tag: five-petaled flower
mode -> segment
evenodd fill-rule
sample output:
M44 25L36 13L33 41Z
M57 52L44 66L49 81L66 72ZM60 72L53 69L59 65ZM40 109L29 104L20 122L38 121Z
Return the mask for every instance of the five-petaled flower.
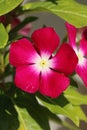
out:
M68 31L69 41L70 44L75 51L78 57L78 63L75 70L76 70L76 72L80 77L83 81L86 87L87 87L87 58L86 60L87 56L87 27L83 32L82 34L81 32L81 38L78 44L76 42L76 38L78 35L78 28L77 28L72 25L68 23L66 23L67 31Z
M31 37L32 41L32 43L28 40L24 38L15 42L12 43L10 49L10 62L15 68L16 66L16 73L14 83L15 81L16 86L25 91L30 93L34 93L38 91L44 95L54 98L55 98L58 96L69 86L70 82L68 75L72 74L72 73L74 70L78 61L78 59L74 51L71 46L65 43L64 42L55 54L57 48L59 44L59 37L56 33L53 28L49 27L46 28L42 28L35 31L34 32Z

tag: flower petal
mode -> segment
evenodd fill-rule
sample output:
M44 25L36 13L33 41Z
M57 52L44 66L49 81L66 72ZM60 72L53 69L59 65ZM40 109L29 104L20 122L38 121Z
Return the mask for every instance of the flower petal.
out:
M35 31L32 35L32 39L34 42L37 49L38 49L39 53L44 52L46 52L50 55L54 52L57 47L59 43L59 37L56 33L53 28L49 27L47 28L42 28L38 30Z
M68 34L69 39L69 43L73 48L76 47L76 35L77 29L72 25L68 23L66 23L66 26Z
M87 57L87 30L86 28L83 32L82 37L80 43L80 47L79 47L83 52L85 57L86 55Z
M81 49L85 57L86 55L87 57L87 38L86 40L83 36L82 39L81 39L79 48Z
M54 67L55 65L54 69L56 69L60 72L64 73L68 75L68 74L72 74L73 70L74 71L78 61L78 59L75 52L69 44L63 43L65 44L62 44L58 51L58 52L54 58L53 57L54 63Z
M33 65L27 65L29 66L25 66L17 67L16 70L15 80L14 81L17 87L25 91L30 93L34 93L38 90L39 84L39 73L35 71Z
M84 28L84 29L82 33L82 37L86 38L84 39L87 40L87 26L82 28Z
M84 57L84 64L82 65L78 64L76 68L76 73L80 76L84 83L87 88L87 61Z
M65 90L66 90L66 89L69 85L70 83L69 78L68 78L62 74L56 72L51 70L50 68L50 73L49 74L45 74L47 73L40 75L42 76L41 79L41 84L39 90L42 94L48 96L52 98L56 98L57 97Z
M32 27L32 25L31 24L27 24L27 25L22 28L22 29L18 31L18 33L24 36L28 36L29 33Z
M21 23L20 19L16 18L15 18L13 19L12 19L11 24L12 30L14 28Z
M10 54L9 59L11 64L16 67L19 66L26 64L33 63L34 63L35 58L39 57L38 53L37 53L33 47L32 43L28 40L24 38L22 39L12 43L10 49Z

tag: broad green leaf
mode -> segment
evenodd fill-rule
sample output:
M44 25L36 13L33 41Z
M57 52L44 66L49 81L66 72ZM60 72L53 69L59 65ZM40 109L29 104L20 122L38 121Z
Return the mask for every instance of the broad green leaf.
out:
M38 98L37 96L37 101L38 99L40 103L47 108L52 112L55 114L59 114L64 115L68 117L70 119L78 126L79 126L79 118L77 114L77 110L76 112L74 106L72 106L72 104L68 102L67 101L65 98L61 98L61 96L59 100L59 98L55 100L55 99L46 98L46 99L40 96Z
M47 11L52 13L60 17L66 21L76 26L76 27L80 27L85 26L87 25L87 6L85 5L83 5L79 3L74 0L57 0L57 4L53 4L52 2L31 2L30 4L30 2L26 4L23 6L22 7L22 11L29 11L27 10L33 11L37 11L35 12L40 11Z
M0 0L0 16L5 14L16 8L23 0Z
M26 95L23 96L18 96L18 97L15 102L16 102L15 107L17 111L19 119L20 125L19 129L17 130L23 130L21 129L26 130L40 130L44 129L46 130L50 130L49 122L48 118L49 112L46 110L47 109L38 104L37 100L31 95L26 97Z
M8 34L5 28L1 22L0 24L0 48L4 48L7 43L8 39Z
M75 106L75 111L77 112L79 119L84 121L87 122L87 117L84 113L80 106Z
M73 87L69 87L64 93L64 95L67 99L69 101L74 105L80 105L84 104L87 105L87 95L84 95L77 91L78 90Z
M18 113L20 124L19 129L17 130L29 130L27 129L32 130L41 130L40 125L39 127L39 123L38 125L32 117L31 117L26 108L21 108L17 106L15 106L16 109Z
M36 130L36 128L38 128L39 129L38 127L36 127L37 126L39 125L40 128L40 130L44 129L43 130L50 130L50 128L48 124L49 121L49 119L53 120L55 122L56 121L56 123L58 123L59 125L62 125L64 128L68 128L72 130L73 129L73 130L78 130L76 126L73 126L69 124L68 122L65 121L63 121L59 119L58 116L55 113L53 114L54 113L48 110L46 107L42 106L42 105L38 104L38 102L36 101L37 100L32 97L32 95L29 96L29 95L26 97L26 95L23 96L23 95L17 98L16 102L17 104L15 105L15 107L17 111L19 116L20 126L18 130L25 130L25 128L24 125L26 125L26 129L28 129L28 127L27 126L29 125L29 130L34 130L35 129ZM28 122L26 123L25 118ZM37 125L35 126L35 124ZM33 126L34 125L34 127ZM30 96L31 96L31 97ZM19 105L20 104L20 105ZM30 122L30 123L29 123ZM32 127L31 126L32 126ZM35 127L35 128L34 128Z

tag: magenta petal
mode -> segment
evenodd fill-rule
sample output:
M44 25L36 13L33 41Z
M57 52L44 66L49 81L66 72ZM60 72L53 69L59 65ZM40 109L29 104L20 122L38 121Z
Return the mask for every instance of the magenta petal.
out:
M84 26L82 32L83 30L82 34L82 37L86 38L84 39L87 40L87 25L85 28Z
M22 39L12 43L10 49L10 54L9 59L11 64L16 67L19 66L26 64L32 63L36 62L35 61L34 62L35 58L39 57L39 56L33 47L31 42L28 40L24 38L25 39Z
M26 27L25 25L23 29L22 27L22 29L18 31L18 33L24 36L28 36L29 33L32 27L32 25L31 24L27 24Z
M39 85L39 73L38 73L34 70L33 65L27 65L29 66L25 66L17 67L16 69L15 82L16 86L24 91L31 93L35 93L38 89Z
M41 80L41 84L39 90L42 94L48 96L52 98L56 98L57 97L65 90L66 90L66 89L69 85L70 83L69 78L68 78L62 74L58 73L54 71L50 70L51 72L48 74L42 75Z
M42 28L38 30L35 31L32 35L32 39L34 42L36 47L39 51L41 54L41 52L45 52L51 55L55 50L59 44L59 37L56 33L53 28L49 27L50 28Z
M85 58L84 60L84 64L82 65L78 64L76 68L76 72L80 77L83 81L86 87L87 87L87 60Z
M24 36L27 36L32 26L30 23L26 25L24 27L18 31L18 33ZM13 19L11 24L12 28L14 28L21 23L20 19L16 18Z
M69 44L73 47L77 46L76 45L76 35L77 29L72 25L68 23L66 23L66 26L68 34L69 40Z
M86 55L87 57L87 39L86 39L83 37L80 42L80 46L79 47L82 51L85 57Z
M78 61L78 59L75 52L70 45L69 45L65 43L63 44L62 44L59 50L58 51L58 52L54 58L54 62L55 66L54 68L58 70L60 72L67 74L72 74L73 70L74 71Z
M12 30L14 28L21 23L20 19L16 18L14 18L11 23Z

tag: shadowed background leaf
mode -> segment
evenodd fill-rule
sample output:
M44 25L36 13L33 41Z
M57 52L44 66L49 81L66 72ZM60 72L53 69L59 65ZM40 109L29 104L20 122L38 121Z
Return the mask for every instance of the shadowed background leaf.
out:
M30 12L42 12L40 11L45 12L43 11L48 12L49 12L54 14L60 17L66 21L74 25L79 28L83 26L86 26L87 24L87 6L85 5L83 5L79 3L74 0L56 0L56 3L58 4L54 4L51 2L31 2L30 4L30 2L21 7L21 11L29 11L30 9Z

